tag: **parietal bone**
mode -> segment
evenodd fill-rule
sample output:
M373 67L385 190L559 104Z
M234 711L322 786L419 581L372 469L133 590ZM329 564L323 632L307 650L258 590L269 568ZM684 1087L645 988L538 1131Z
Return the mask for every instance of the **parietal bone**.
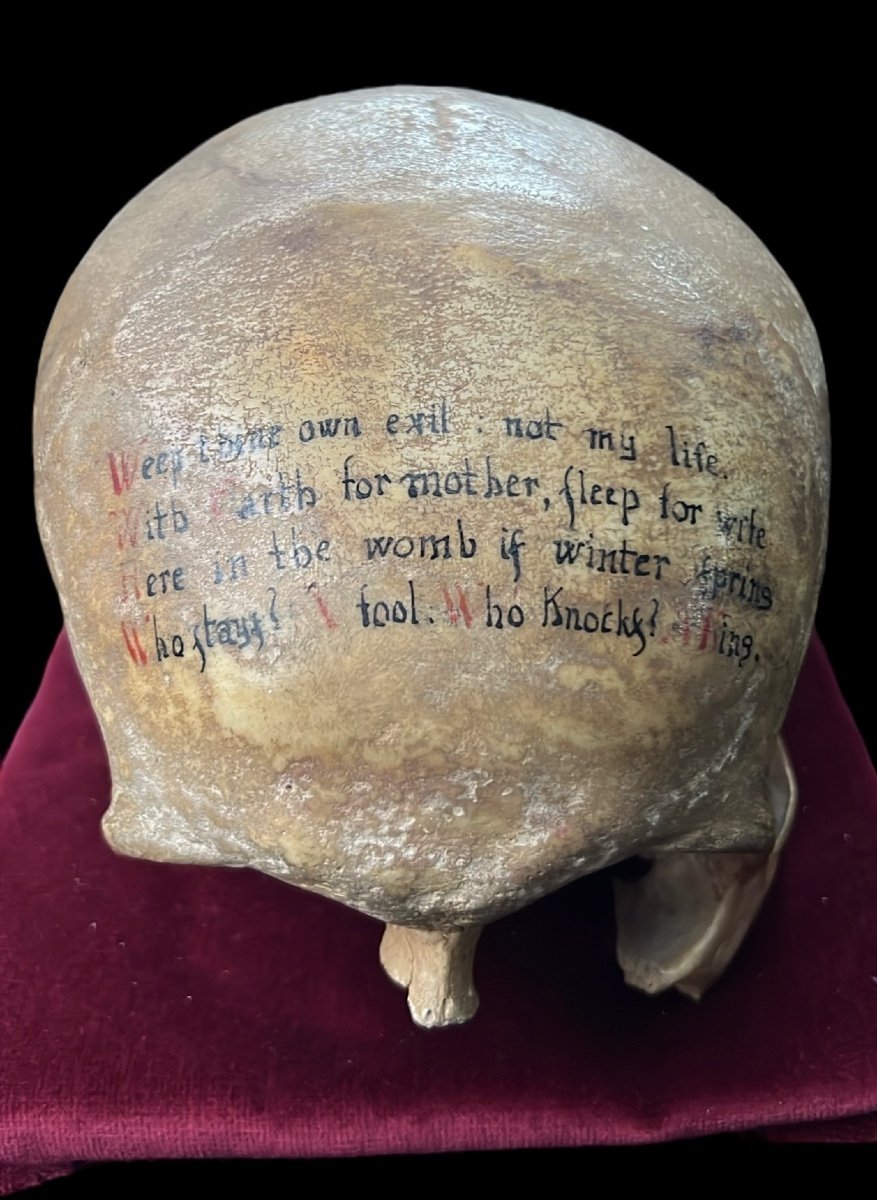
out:
M480 928L580 876L637 854L655 860L648 876L618 889L619 955L629 981L650 991L674 985L698 996L725 967L766 890L794 805L794 777L777 737L812 624L824 553L828 480L827 398L817 338L795 288L755 235L699 185L622 137L573 116L526 102L449 88L390 87L319 98L262 113L209 140L135 197L98 238L65 288L45 340L36 395L35 444L38 519L75 655L106 740L114 785L104 834L120 853L173 862L251 867L360 909L388 924L381 958L424 1026L466 1020L476 1008L471 965Z

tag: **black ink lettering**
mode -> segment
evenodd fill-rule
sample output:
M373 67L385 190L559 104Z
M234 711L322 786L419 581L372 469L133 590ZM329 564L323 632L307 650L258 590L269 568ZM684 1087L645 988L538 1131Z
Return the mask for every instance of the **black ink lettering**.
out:
M696 525L698 515L703 513L703 505L691 503L681 499L674 500L671 505L669 494L669 483L665 483L660 494L661 519L672 519L677 523Z
M473 496L477 494L473 481L475 474L467 457L461 470L447 472L444 476L436 469L407 472L401 476L400 483L406 486L408 496L413 499L431 495L438 499L446 495L462 495Z
M754 644L754 639L752 635L742 635L729 626L727 614L722 616L722 628L717 647L718 653L732 659L736 659L738 668L742 668L752 655ZM755 655L754 661L758 661L759 656Z
M358 477L350 475L350 465L353 459L353 455L349 455L344 460L342 481L345 501L370 499L374 491L379 496L385 495L384 487L391 484L391 477L382 471L371 477Z
M211 618L208 613L207 605L205 603L202 610L205 639L207 649L212 649L219 645L243 650L253 642L257 642L259 652L264 648L264 632L260 616L255 610L246 615ZM192 627L196 639L199 625Z
M439 559L450 559L455 556L450 534L440 535L433 533L418 536L410 535L381 535L367 536L364 540L365 551L367 561L384 559L391 555L398 558L406 558L414 556L431 561ZM457 534L457 556L464 559L473 557L477 551L477 543L476 538L467 536L462 519L458 518L456 522Z
M504 477L495 473L490 456L485 457L485 473L486 483L482 498L489 499L504 496L511 498L516 498L521 496L532 497L534 492L540 485L538 476L528 476L520 477L514 473L509 473Z
M447 399L432 404L429 409L414 411L404 414L389 414L385 426L388 434L394 436L401 432L419 437L428 436L445 436L451 433L450 412ZM405 420L407 424L403 431L398 429L400 420Z
M318 419L316 423L312 420L305 420L301 422L299 429L299 440L305 443L311 441L316 437L323 438L335 438L341 432L342 437L361 437L361 426L357 416L333 416Z
M161 509L159 502L155 504L154 512L150 509L150 514L147 518L146 523L147 540L164 540L172 533L182 534L187 532L189 528L189 520L185 510L177 507L176 503L172 498L170 511ZM171 528L169 531L167 523L170 517Z
M290 529L288 549L280 545L275 528L271 532L271 547L265 552L274 559L275 566L278 572L290 567L295 569L306 570L317 562L324 563L330 561L330 539L322 539L313 547L300 539L294 527Z
M206 654L202 643L198 635L198 631L200 627L197 623L192 627L193 641L192 647L199 655L201 660L200 673L204 672L206 665Z
M164 524L169 514L165 511L162 511L158 502L156 501L154 515L147 518L146 523L147 539L151 541L154 540L165 540Z
M184 591L184 580L185 570L183 566L170 569L165 569L157 573L149 573L146 578L146 592L148 597L153 598L160 594L164 595L169 591Z
M563 485L558 493L567 505L569 515L568 528L573 531L576 527L576 520L579 507L604 505L619 508L621 513L621 524L627 527L630 523L630 516L641 506L636 488L620 487L588 482L585 471L571 466L567 467L564 473Z
M141 475L146 481L158 476L170 476L172 488L176 489L180 481L184 463L182 448L177 448L172 450L162 451L153 456L146 456L143 460L141 467Z
M152 621L153 625L156 651L156 658L159 662L169 657L169 653L165 639L158 634L157 627L157 621L154 615Z
M477 542L474 536L466 538L462 519L458 518L456 522L459 542L459 556L464 559L468 559L474 557L477 551Z
M359 610L362 628L384 628L390 624L410 624L418 627L420 623L417 613L417 603L413 580L408 579L408 594L404 601L402 599L371 601L367 600L365 594L368 585L361 585L360 597L355 603L355 607Z
M553 418L547 405L544 414L537 418L531 418L516 416L507 416L502 419L505 429L505 436L530 440L539 440L544 439L556 441L558 436L555 431L564 429L563 423Z
M651 601L651 615L646 617L639 605L631 606L622 598L603 605L602 611L575 604L560 603L560 598L565 589L561 586L550 592L547 586L543 588L543 605L542 626L592 634L611 635L634 643L637 647L631 654L637 658L647 647L646 627L650 638L655 636L659 603L656 598Z
M645 553L628 545L627 539L623 539L619 547L609 548L595 544L593 533L585 540L572 541L568 539L559 539L554 541L556 563L560 566L578 565L597 572L642 577L652 576L660 582L663 568L670 565L669 556Z
M636 439L634 434L628 434L620 433L617 437L612 430L591 427L581 430L588 438L590 450L615 452L617 448L619 461L637 461Z
M229 576L231 581L236 581L241 577L246 577L248 573L247 562L245 554L241 553L231 556L229 562Z
M278 472L276 479L276 486L261 492L250 493L235 514L242 520L249 520L264 516L275 516L285 514L292 511L301 512L314 507L318 500L316 488L304 482L300 470L296 468L293 479L289 480L282 472Z
M770 584L746 571L734 570L723 564L715 562L708 553L705 553L695 578L702 584L701 594L710 601L722 597L731 597L758 610L767 612L773 607L774 599L772 588Z
M748 514L741 516L719 510L716 513L717 526L720 534L727 542L735 541L739 544L747 545L754 548L764 549L766 545L766 528L757 521L757 508L753 507Z
M487 585L485 589L485 627L500 630L507 628L519 628L524 624L525 618L524 610L520 604L514 603L504 609L501 603L494 601L491 586Z
M500 541L500 555L502 559L513 562L513 582L517 583L521 576L521 550L527 545L522 536L523 530L519 528L512 530L510 534L507 528L503 526Z
M583 431L589 435L590 450L614 450L614 441L612 431L590 428Z
M276 611L277 601L277 589L269 586L268 591L270 595L269 610L269 617L275 630L280 628L281 623Z
M673 466L693 470L699 473L707 473L715 477L719 474L717 469L718 461L717 455L709 453L706 441L698 441L694 447L690 448L687 440L678 437L672 425L665 426L669 436L669 447L670 461Z
M199 460L203 462L226 463L237 459L243 456L274 449L279 445L282 428L281 424L228 433L218 431L215 443L211 444L210 438L202 433L199 437Z

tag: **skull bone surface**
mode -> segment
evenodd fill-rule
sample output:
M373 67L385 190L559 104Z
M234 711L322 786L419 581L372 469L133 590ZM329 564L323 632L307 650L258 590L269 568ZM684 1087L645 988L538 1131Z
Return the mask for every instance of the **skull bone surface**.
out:
M136 196L100 236L67 285L46 338L38 384L35 429L38 518L76 657L106 739L114 785L104 833L122 853L175 862L248 866L339 900L387 922L381 957L421 1025L464 1021L475 1010L471 961L479 928L577 877L637 854L655 861L639 883L618 885L619 956L629 982L653 992L674 984L697 996L726 966L767 888L793 807L794 780L777 737L811 627L824 553L828 475L827 405L818 341L796 290L764 247L721 203L679 172L605 128L534 104L448 88L394 87L326 97L265 112L210 140Z

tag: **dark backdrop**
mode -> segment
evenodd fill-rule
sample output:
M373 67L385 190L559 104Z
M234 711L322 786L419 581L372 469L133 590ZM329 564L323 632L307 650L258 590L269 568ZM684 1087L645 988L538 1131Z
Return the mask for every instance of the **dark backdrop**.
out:
M278 34L268 65L260 62L275 34L269 29L260 48L230 45L223 51L176 48L171 36L140 62L130 58L136 33L119 53L83 52L75 43L63 68L34 68L33 84L7 119L7 132L22 136L13 183L14 212L7 250L15 334L6 346L13 373L3 457L7 465L6 530L12 537L3 574L7 710L6 745L38 685L42 668L61 621L35 529L31 496L30 421L34 376L42 338L65 281L100 230L130 197L197 144L237 121L268 107L332 91L399 82L451 84L518 96L575 112L621 133L691 175L733 209L763 240L795 282L820 334L828 371L833 417L834 469L830 551L817 624L860 727L867 712L866 683L873 660L874 619L862 586L873 536L874 455L865 436L871 405L865 365L873 336L860 319L868 311L850 299L866 244L860 231L869 220L860 182L857 150L850 140L852 65L826 92L817 63L832 51L816 36L808 48L761 44L757 30L735 26L716 36L730 43L731 53L715 56L716 38L705 36L698 52L643 46L634 63L623 39L586 43L571 36L564 62L554 63L562 29L549 49L536 49L524 29L514 47L471 48L464 14L428 12L427 25L461 23L459 41L448 53L407 46L378 60L362 46L360 68L332 66L330 41ZM223 1180L225 1167L139 1176L155 1184L214 1185ZM132 1179L129 1173L49 1185L50 1193L96 1195ZM254 1166L247 1178L232 1173L233 1186L267 1190L267 1177ZM504 1155L507 1168L547 1166L545 1157ZM712 1147L726 1162L735 1157L740 1140L721 1137ZM285 1176L290 1183L315 1177L303 1167ZM460 1156L459 1177L471 1167L471 1156ZM365 1174L380 1179L382 1162Z
M857 179L843 125L848 114L790 65L750 52L750 57L723 68L713 61L679 70L661 60L640 72L560 74L481 62L419 62L400 53L396 62L355 71L323 67L286 77L201 70L189 75L189 64L156 61L142 68L74 63L42 93L43 109L26 120L13 247L16 336L6 347L15 378L7 407L12 419L3 458L11 466L6 525L16 542L3 585L8 603L14 597L6 630L7 653L19 650L19 664L10 685L9 737L38 685L41 668L61 621L34 527L29 452L33 380L42 338L65 281L98 233L126 201L167 167L214 133L264 108L322 93L390 82L448 83L519 96L577 113L622 133L692 176L726 203L758 234L796 283L819 331L827 366L833 417L834 469L830 551L817 625L860 724L865 720L864 679L872 653L874 619L861 591L873 529L873 453L864 437L868 417L864 371L870 340L856 325L860 308L849 297L862 253L856 215Z

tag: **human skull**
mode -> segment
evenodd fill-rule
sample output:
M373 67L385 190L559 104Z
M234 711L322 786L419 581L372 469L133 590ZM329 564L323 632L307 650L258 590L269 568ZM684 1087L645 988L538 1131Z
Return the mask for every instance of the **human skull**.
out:
M765 892L793 811L794 777L777 737L811 628L824 554L828 476L827 399L817 339L796 290L763 246L719 201L674 169L609 130L534 104L454 89L393 87L325 97L265 112L210 140L137 195L104 231L71 278L47 334L38 382L35 433L38 518L75 654L106 740L114 785L104 833L119 852L164 861L249 866L351 905L387 923L381 959L423 1026L466 1020L475 1010L471 963L480 928L577 877L638 854L654 862L640 881L618 885L619 957L629 982L653 992L673 985L698 996L728 963Z

